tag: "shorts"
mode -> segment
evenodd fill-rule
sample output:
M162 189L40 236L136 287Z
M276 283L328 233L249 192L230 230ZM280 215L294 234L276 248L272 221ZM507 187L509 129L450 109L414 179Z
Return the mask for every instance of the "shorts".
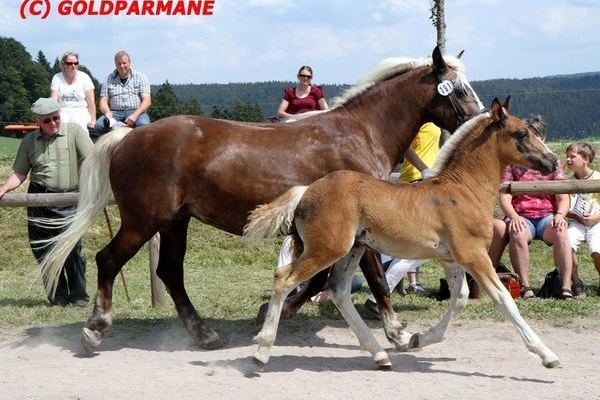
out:
M583 241L587 242L590 253L600 253L600 223L597 223L591 226L587 226L578 221L572 220L569 223L567 231L572 248L575 252Z
M553 220L554 216L552 213L546 216L541 218L535 218L529 219L525 217L522 217L527 225L530 231L530 241L536 239L543 240L543 235L546 228Z

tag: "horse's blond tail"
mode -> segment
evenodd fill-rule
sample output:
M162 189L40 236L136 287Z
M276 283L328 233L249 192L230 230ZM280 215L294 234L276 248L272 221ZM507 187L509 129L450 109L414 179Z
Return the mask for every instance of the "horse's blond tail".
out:
M264 238L274 237L287 234L293 222L294 212L308 187L306 186L294 186L271 203L261 205L251 212L248 218L249 222L244 229L244 238L250 243L255 243Z
M61 219L56 223L57 227L68 227L65 231L58 235L41 243L45 246L52 246L41 262L41 273L45 288L49 297L53 298L55 293L62 269L69 254L84 234L91 226L96 216L100 214L112 197L109 172L111 157L115 148L133 128L123 127L111 131L99 139L95 144L92 150L83 161L80 172L79 185L79 199L76 212L71 216Z

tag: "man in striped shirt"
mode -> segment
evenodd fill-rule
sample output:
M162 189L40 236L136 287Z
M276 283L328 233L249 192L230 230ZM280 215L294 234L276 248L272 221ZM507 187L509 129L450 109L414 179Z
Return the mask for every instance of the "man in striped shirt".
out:
M105 133L119 122L130 127L136 127L150 123L150 119L146 112L151 104L151 91L149 79L142 73L131 68L130 56L124 51L118 51L114 57L116 69L108 76L106 81L101 88L99 106L102 115L96 122L94 128L97 134Z

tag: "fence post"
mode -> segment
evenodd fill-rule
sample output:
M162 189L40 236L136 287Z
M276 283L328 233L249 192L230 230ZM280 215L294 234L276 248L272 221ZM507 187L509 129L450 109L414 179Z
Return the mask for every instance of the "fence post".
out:
M150 240L148 243L149 254L150 274L152 306L156 308L164 305L164 297L165 289L164 285L160 279L158 279L156 272L158 265L160 246L160 234L156 233Z

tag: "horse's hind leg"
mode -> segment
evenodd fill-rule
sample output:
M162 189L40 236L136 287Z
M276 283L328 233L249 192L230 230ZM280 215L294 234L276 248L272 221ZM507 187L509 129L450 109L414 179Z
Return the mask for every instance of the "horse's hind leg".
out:
M439 323L424 333L416 333L412 336L408 348L418 348L427 346L431 344L443 341L447 333L450 323L464 308L468 301L469 290L466 282L464 269L459 265L455 263L444 263L445 272L451 295L448 309L445 315Z
M371 291L376 301L382 320L384 327L384 331L389 341L395 346L397 350L405 350L408 346L411 338L411 334L405 331L403 324L391 305L388 284L384 273L379 254L367 248L359 264Z
M92 315L87 321L82 331L81 341L85 351L89 353L93 352L100 344L104 334L112 326L112 292L114 280L124 264L131 258L152 235L150 231L143 233L140 230L128 229L124 223L115 236L108 245L96 254L96 261L98 272L98 286Z
M352 302L350 295L350 288L351 280L360 259L364 251L364 247L355 247L343 258L334 265L329 279L331 298L332 300L356 335L362 348L370 352L376 364L380 367L390 367L391 363L385 350L379 344L374 336L357 311Z
M168 229L160 230L161 237L160 254L157 270L157 274L164 283L175 304L178 313L186 328L198 342L199 346L205 349L214 349L222 346L223 344L216 332L206 326L204 321L198 314L191 302L187 294L184 284L183 262L185 256L187 240L187 230L190 217L180 217L172 221Z

